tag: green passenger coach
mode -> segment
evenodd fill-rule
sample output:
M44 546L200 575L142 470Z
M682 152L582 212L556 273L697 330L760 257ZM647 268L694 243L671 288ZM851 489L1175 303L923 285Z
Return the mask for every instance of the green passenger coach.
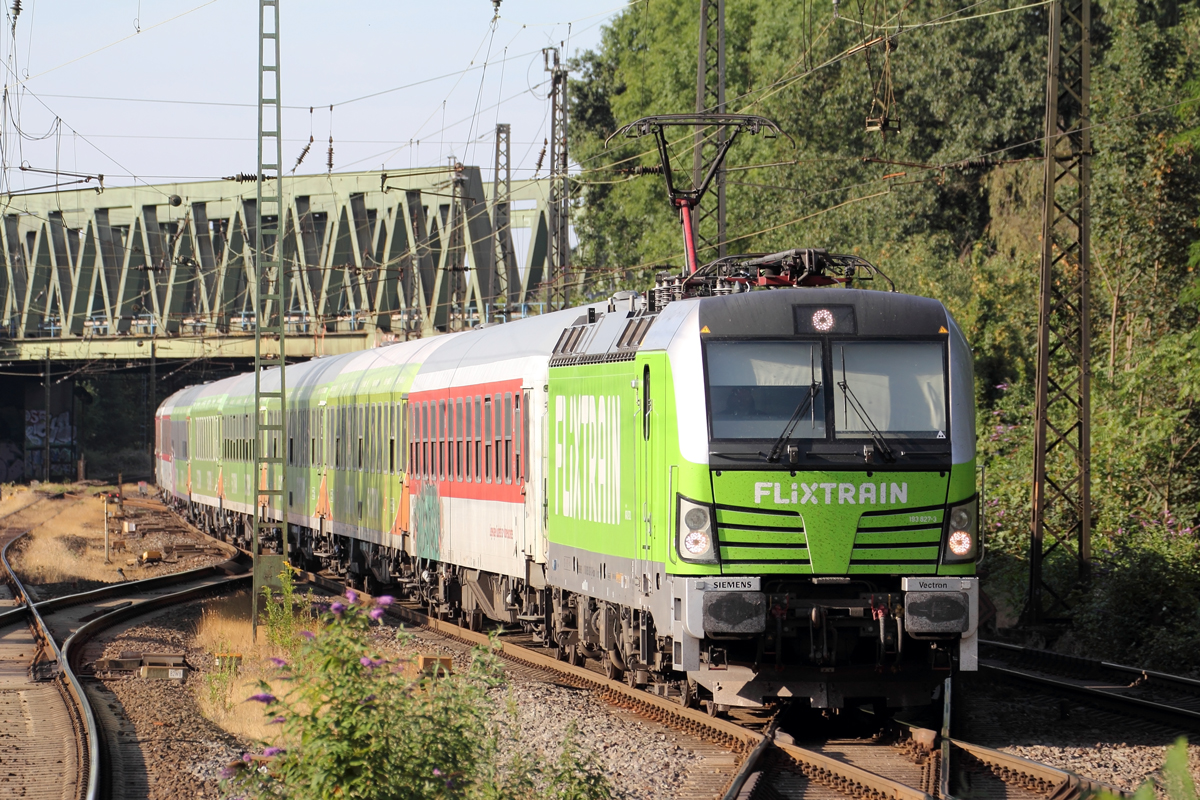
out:
M603 302L514 322L290 366L286 437L261 444L286 453L290 497L272 516L288 527L288 556L298 565L330 572L371 590L385 585L475 629L489 621L524 628L565 659L598 659L608 674L714 711L805 697L817 709L863 702L900 706L929 703L949 671L976 669L978 523L972 357L962 333L942 304L929 298L864 289L788 287L750 292L748 281L699 298L622 292ZM252 375L182 390L158 409L158 482L176 507L215 535L247 541L258 487L275 476L253 474Z

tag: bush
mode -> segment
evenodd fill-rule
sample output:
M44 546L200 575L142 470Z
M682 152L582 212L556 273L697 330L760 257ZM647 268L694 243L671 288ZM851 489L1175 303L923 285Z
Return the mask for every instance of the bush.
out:
M227 771L224 788L231 797L347 800L453 798L584 800L613 797L610 786L593 761L568 744L558 762L545 766L519 746L519 739L496 709L489 692L503 683L495 647L474 649L467 671L456 674L410 675L406 661L383 658L371 644L369 630L392 599L380 598L379 605L366 605L351 591L346 602L336 601L323 616L319 632L300 631L301 642L290 659L274 659L282 681L291 687L283 696L275 696L266 682L250 700L261 702L280 735L258 755L245 754L242 764Z
M1179 526L1171 515L1156 519L1134 519L1133 530L1120 529L1095 551L1091 590L1081 596L1075 610L1074 633L1080 649L1090 655L1165 671L1195 670L1195 654L1200 651L1200 541L1192 529Z

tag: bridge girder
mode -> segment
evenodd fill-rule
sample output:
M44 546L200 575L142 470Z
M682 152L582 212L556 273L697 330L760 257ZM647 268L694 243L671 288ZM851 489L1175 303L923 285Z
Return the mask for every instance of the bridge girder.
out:
M0 358L13 360L55 359L126 359L149 356L137 341L154 338L161 358L170 352L184 358L253 356L255 184L227 180L43 193L11 197L0 230ZM489 212L493 203L477 166L284 177L284 218L278 240L264 243L275 254L281 248L288 279L286 318L290 356L330 354L470 326L499 314L510 317L538 312L539 286L546 271L547 181L513 181L504 234L526 243L519 285L496 297L506 282L495 274L496 230Z

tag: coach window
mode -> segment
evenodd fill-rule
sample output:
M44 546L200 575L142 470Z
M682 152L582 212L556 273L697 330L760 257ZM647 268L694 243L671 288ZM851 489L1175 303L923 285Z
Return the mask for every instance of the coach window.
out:
M513 456L513 397L511 392L506 392L504 396L504 461L505 483L512 484Z
M415 475L420 475L420 426L419 422L420 412L420 403L414 405L410 403L408 409L410 417L409 422L409 446L411 451L409 455L409 472Z
M401 427L400 469L403 471L411 471L412 465L408 449L412 436L412 429L410 424L409 413L410 405L408 401L403 401L397 405L400 415Z
M502 467L502 462L504 458L503 424L503 406L501 394L496 394L494 403L495 425L493 429L494 435L494 448L495 463L494 476L497 483L501 482L501 474L505 471Z
M417 407L416 430L418 462L416 466L417 474L423 477L428 477L429 468L429 447L428 402L420 402Z
M396 470L396 455L398 406L395 408L386 407L386 411L389 429L389 438L387 469L388 474L394 474Z
M400 430L400 469L403 471L410 471L412 466L409 460L408 451L409 444L411 437L411 432L409 416L409 402L403 401L396 405L400 416L401 429Z
M425 473L427 478L433 478L435 474L436 428L436 402L425 402L426 415L425 428L426 450Z
M471 483L473 478L472 468L473 460L472 456L474 435L473 416L473 403L471 395L465 398L465 412L464 419L465 423L463 436L464 442L464 480Z
M473 429L474 437L474 478L476 482L482 482L482 437L483 433L482 416L482 398L479 394L474 397L474 425Z
M446 479L453 481L456 473L455 446L457 434L455 426L455 403L453 397L447 401L446 442L446 454L447 462L445 470Z
M370 472L374 471L374 452L375 408L373 403L367 405L365 409L365 426L363 430L363 439L365 443L365 471Z
M493 446L492 439L493 424L492 401L491 395L486 395L483 399L484 437L484 478L487 483L492 483L492 450Z
M385 465L384 453L386 448L385 444L388 438L385 424L386 418L383 404L375 404L375 439L373 448L374 458L374 468L377 473L383 473Z
M430 433L433 443L433 468L431 472L434 480L445 480L446 462L446 401L431 401L432 408L430 409L432 416L430 423L433 429Z
M442 413L442 438L443 442L441 475L443 480L452 480L453 476L453 400L449 401L441 401L440 405Z
M455 470L456 480L460 482L463 480L463 457L464 435L464 422L463 397L459 397L454 400L455 406Z

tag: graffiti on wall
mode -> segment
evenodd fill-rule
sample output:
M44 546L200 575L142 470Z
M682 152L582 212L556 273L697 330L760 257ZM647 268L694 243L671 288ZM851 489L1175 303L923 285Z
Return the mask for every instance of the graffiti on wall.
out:
M15 482L23 479L25 470L24 451L16 442L0 442L0 482Z
M50 474L57 477L73 475L75 471L75 431L69 410L51 415L48 423L45 409L25 409L25 442L23 468L23 477L42 477L45 473L45 448L48 434L50 446ZM14 480L18 477L14 475L10 479Z
M46 411L41 409L32 410L26 409L25 414L25 435L27 447L37 447L45 445L46 430ZM50 418L50 445L73 445L75 438L74 426L71 424L69 411L64 411Z

